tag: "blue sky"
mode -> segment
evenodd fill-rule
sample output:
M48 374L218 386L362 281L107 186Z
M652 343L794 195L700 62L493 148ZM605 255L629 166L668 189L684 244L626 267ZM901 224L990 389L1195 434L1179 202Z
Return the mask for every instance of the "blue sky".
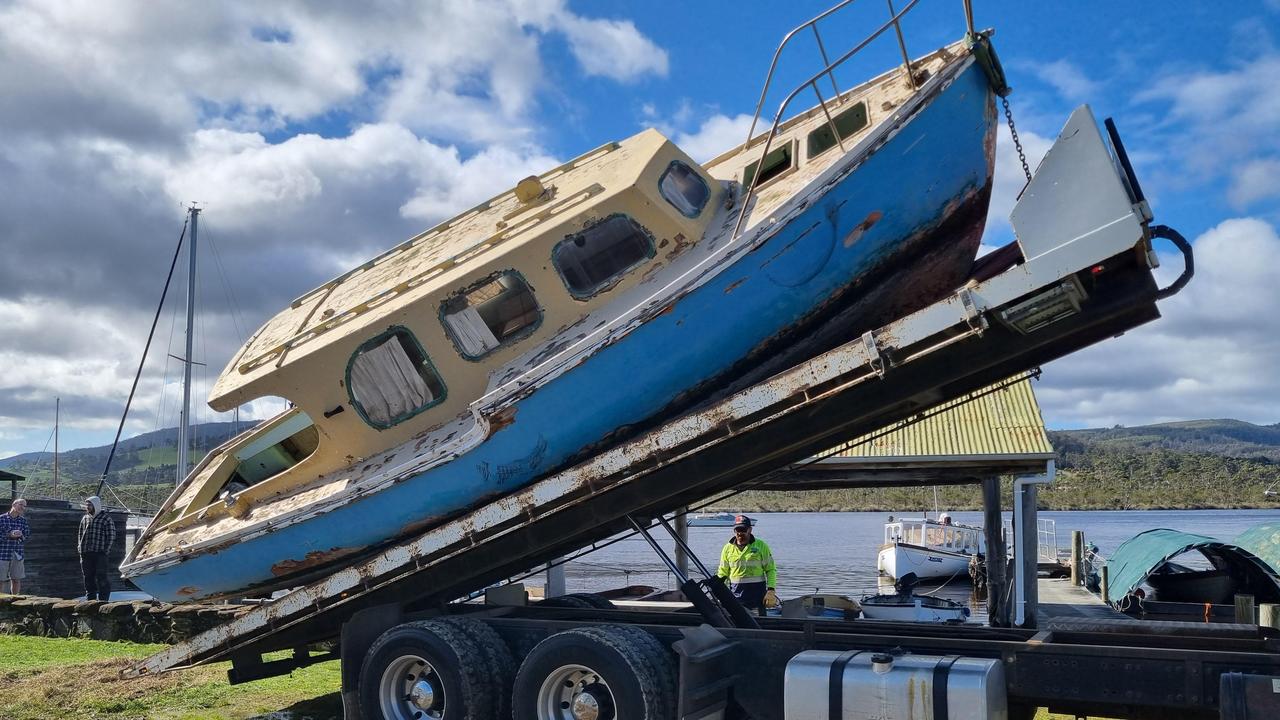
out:
M15 1L0 4L0 188L0 246L11 261L0 267L0 458L46 447L56 397L62 398L63 448L106 443L114 433L187 202L201 201L207 245L197 355L202 361L197 398L250 331L290 300L347 268L537 171L653 125L701 159L742 140L776 43L787 30L828 7L823 3L486 1L345 4ZM1050 365L1037 389L1051 428L1223 417L1280 422L1280 313L1276 312L1280 259L1280 0L1232 3L1150 2L974 2L977 26L990 28L1014 89L1010 100L1027 153L1034 165L1072 108L1084 102L1118 122L1157 217L1196 241L1199 273L1187 291L1163 304L1164 320ZM174 424L177 368L164 357L182 343L169 308L125 435ZM907 48L916 56L961 36L961 1L922 0L904 25ZM1004 135L986 243L1010 241L1006 218L1022 174ZM836 54L885 18L885 6L868 2L822 27L828 50ZM897 46L888 35L867 49L839 79L846 86L894 65ZM787 88L815 71L815 46L804 41L784 57L776 87ZM245 413L260 416L275 406L263 402ZM765 105L770 113L785 92L779 89ZM196 419L220 419L204 407Z

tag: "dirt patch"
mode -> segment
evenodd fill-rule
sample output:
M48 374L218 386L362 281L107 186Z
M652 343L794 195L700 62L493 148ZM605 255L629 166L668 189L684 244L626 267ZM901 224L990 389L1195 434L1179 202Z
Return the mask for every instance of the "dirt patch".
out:
M15 708L30 707L59 708L65 710L64 717L76 716L87 705L101 705L105 703L128 704L132 701L141 701L154 695L196 685L225 680L225 675L216 668L204 667L127 680L120 677L120 672L137 661L129 658L114 658L92 663L66 665L41 669L8 671L0 675L0 696L5 704L0 706L0 716L6 715L4 705Z

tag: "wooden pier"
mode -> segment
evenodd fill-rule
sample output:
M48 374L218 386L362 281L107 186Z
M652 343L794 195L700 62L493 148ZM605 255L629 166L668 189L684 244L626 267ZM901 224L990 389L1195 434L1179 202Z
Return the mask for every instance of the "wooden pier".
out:
M1040 578L1037 585L1038 599L1037 621L1039 626L1044 627L1051 620L1061 618L1138 621L1114 609L1102 601L1101 597L1078 585L1073 585L1069 578Z

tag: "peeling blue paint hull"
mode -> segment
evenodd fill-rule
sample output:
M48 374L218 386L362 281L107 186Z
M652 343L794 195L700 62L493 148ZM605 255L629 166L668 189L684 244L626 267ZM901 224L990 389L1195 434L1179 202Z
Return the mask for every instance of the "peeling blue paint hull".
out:
M233 595L299 584L322 563L365 551L458 514L490 498L507 494L617 438L619 430L671 416L785 360L789 364L937 299L963 282L981 235L990 188L996 117L985 75L972 64L870 156L755 250L744 254L675 305L516 403L512 422L457 459L321 515L131 578L140 588L161 599L186 600Z

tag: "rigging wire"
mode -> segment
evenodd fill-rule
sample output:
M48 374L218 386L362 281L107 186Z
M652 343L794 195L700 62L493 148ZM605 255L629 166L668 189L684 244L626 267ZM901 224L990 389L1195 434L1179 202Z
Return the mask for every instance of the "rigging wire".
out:
M97 494L101 492L102 487L105 483L110 469L111 463L114 458L124 426L142 371L169 287L173 276L183 243L189 219L185 219L182 227L169 272L162 291L161 297L139 364L114 440L98 484Z

